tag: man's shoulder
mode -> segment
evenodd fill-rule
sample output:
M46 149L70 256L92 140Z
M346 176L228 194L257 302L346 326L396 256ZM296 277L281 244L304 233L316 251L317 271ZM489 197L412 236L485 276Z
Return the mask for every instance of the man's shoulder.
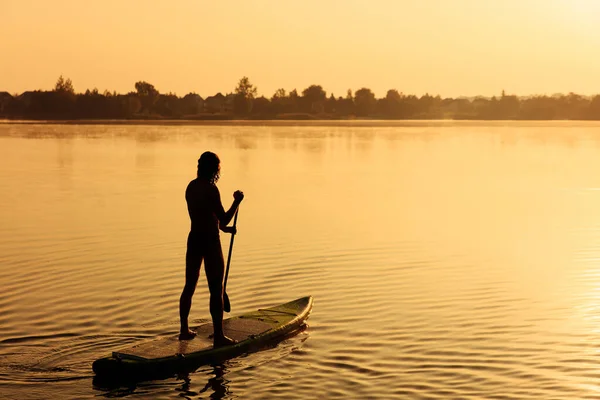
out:
M186 195L190 193L201 191L204 193L208 193L219 194L218 188L214 185L196 178L188 183L186 190Z
M187 185L185 193L186 198L187 198L192 195L198 191L198 181L199 180L195 179L191 181Z
M186 188L186 192L193 189L198 186L198 180L196 179L192 179L188 184Z

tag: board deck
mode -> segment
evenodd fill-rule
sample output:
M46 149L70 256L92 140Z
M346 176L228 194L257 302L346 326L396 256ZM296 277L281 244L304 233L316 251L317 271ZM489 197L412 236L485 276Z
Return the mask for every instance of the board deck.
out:
M99 359L93 363L92 367L96 375L117 375L146 374L171 371L185 365L197 366L217 360L221 360L234 357L272 343L290 334L298 331L304 324L312 309L313 300L311 296L307 296L276 306L262 309L223 320L226 335L236 340L237 344L214 348L212 338L213 328L212 323L203 324L195 328L197 336L190 340L179 340L177 335L155 339L113 352L111 356Z
M193 329L197 332L197 336L191 340L179 340L177 335L148 342L115 352L112 354L124 358L131 358L148 360L163 358L176 355L186 355L202 351L208 350L213 348L213 341L210 336L213 332L213 323L207 323ZM252 336L261 334L271 329L273 325L259 320L251 319L236 318L224 321L224 329L225 335L239 342L248 339Z

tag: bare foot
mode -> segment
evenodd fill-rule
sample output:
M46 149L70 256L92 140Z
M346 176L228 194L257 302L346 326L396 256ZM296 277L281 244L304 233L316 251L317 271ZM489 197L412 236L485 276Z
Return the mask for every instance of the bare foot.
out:
M179 339L180 340L190 340L194 338L197 334L197 333L193 331L188 329L189 330L180 332Z
M214 347L219 347L236 344L238 342L237 341L226 336L222 336L222 337L217 339L215 336L214 341Z

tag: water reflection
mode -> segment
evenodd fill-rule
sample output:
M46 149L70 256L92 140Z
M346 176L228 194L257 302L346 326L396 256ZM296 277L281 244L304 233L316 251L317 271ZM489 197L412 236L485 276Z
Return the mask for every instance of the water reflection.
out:
M57 166L59 178L59 187L62 192L69 192L72 187L73 165L73 151L74 141L72 138L57 140Z
M256 149L257 145L257 141L256 138L254 138L246 136L236 136L234 139L234 147L237 149L245 150L252 149Z
M140 131L135 136L135 141L141 144L154 143L164 141L168 138L167 132L163 130L158 131L156 127L139 127ZM127 135L127 131L125 131L125 136Z
M361 155L366 156L370 151L372 149L375 135L374 130L370 128L365 128L357 131L352 135L352 140L354 143L354 148L359 151Z
M214 365L212 373L214 376L210 378L202 390L200 390L200 393L204 393L210 390L212 391L209 397L211 399L223 399L224 397L232 394L229 390L228 384L231 382L224 377L228 371L223 365ZM189 387L189 378L187 384Z
M73 139L66 139L57 141L57 163L59 170L71 169L73 165Z
M151 170L155 167L156 161L156 146L155 142L149 141L151 142L138 142L136 147L135 160L135 165L138 170Z
M114 383L101 381L95 376L92 381L94 390L102 392L100 395L104 397L110 398L121 397L125 397L134 393L137 388L137 384L133 382Z
M302 150L303 150L309 153L321 153L324 151L325 145L327 141L324 134L310 134L303 138L302 139Z
M217 364L204 369L200 371L182 371L172 378L176 378L177 382L182 381L182 383L177 385L174 390L179 394L177 396L185 399L206 398L206 393L210 399L222 399L226 397L231 397L232 393L229 388L230 381L226 377L229 371L225 365ZM149 381L137 381L133 380L125 381L103 381L94 376L93 383L94 389L102 392L101 396L110 398L115 397L125 397L130 395L141 394L150 386L154 388L159 387L170 388L174 383L167 380ZM200 391L194 390L194 387L199 387L203 383L197 381L206 379L208 376L208 379Z

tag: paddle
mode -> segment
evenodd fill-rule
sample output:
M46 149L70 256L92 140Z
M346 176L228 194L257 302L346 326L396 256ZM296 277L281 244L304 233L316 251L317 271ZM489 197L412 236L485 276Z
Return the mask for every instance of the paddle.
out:
M223 291L223 298L224 302L223 309L226 313L231 311L231 307L229 298L226 292L226 287L228 276L231 258L234 241L235 234L232 234L229 248L227 264L224 282ZM235 214L234 219L233 227L236 227L237 219L239 211L239 207Z

